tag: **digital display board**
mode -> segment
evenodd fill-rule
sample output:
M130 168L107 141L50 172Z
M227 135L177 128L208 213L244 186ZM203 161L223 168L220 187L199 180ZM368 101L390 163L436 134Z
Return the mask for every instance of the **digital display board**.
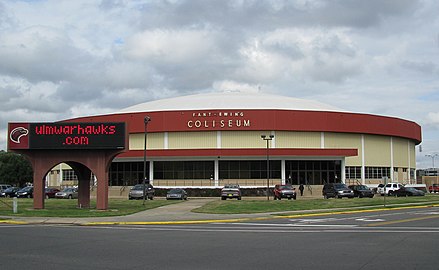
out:
M124 149L126 140L126 128L124 122L110 123L64 123L59 122L55 123L31 123L19 125L10 130L9 147L14 149Z

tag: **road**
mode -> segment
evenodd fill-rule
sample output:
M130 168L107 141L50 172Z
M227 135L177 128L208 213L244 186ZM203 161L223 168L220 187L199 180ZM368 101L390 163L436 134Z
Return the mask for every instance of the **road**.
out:
M237 223L218 223L197 225L121 226L10 225L0 225L0 263L8 269L255 269L439 269L437 258L439 235L439 207L399 210L292 218L288 217L264 220L254 220Z

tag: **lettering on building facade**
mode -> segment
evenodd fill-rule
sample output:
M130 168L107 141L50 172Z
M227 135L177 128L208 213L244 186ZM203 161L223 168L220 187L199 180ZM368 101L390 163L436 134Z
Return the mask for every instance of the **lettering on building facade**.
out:
M251 123L250 119L246 118L244 112L240 111L222 111L218 112L192 112L192 119L187 121L187 127L191 129L206 129L213 128L211 129L222 128L241 128L250 127Z

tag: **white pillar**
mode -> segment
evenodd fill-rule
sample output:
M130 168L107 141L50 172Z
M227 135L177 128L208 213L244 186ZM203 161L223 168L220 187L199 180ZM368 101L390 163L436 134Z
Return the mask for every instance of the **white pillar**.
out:
M285 161L283 158L281 161L281 180L283 185L285 185L286 179Z
M216 159L214 161L214 183L215 187L218 187L219 185L219 161L220 160Z
M154 163L151 159L149 162L149 176L150 184L153 185L153 181L154 179L153 175L154 169Z
M362 184L365 184L365 157L364 144L365 146L364 139L364 134L362 134L361 137L361 157L362 161L361 172L361 178Z

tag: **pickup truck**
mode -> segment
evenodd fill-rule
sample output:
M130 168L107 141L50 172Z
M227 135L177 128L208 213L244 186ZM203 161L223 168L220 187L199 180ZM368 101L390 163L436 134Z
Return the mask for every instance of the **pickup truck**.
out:
M433 184L431 187L430 185L428 189L430 193L435 193L439 192L439 184Z

